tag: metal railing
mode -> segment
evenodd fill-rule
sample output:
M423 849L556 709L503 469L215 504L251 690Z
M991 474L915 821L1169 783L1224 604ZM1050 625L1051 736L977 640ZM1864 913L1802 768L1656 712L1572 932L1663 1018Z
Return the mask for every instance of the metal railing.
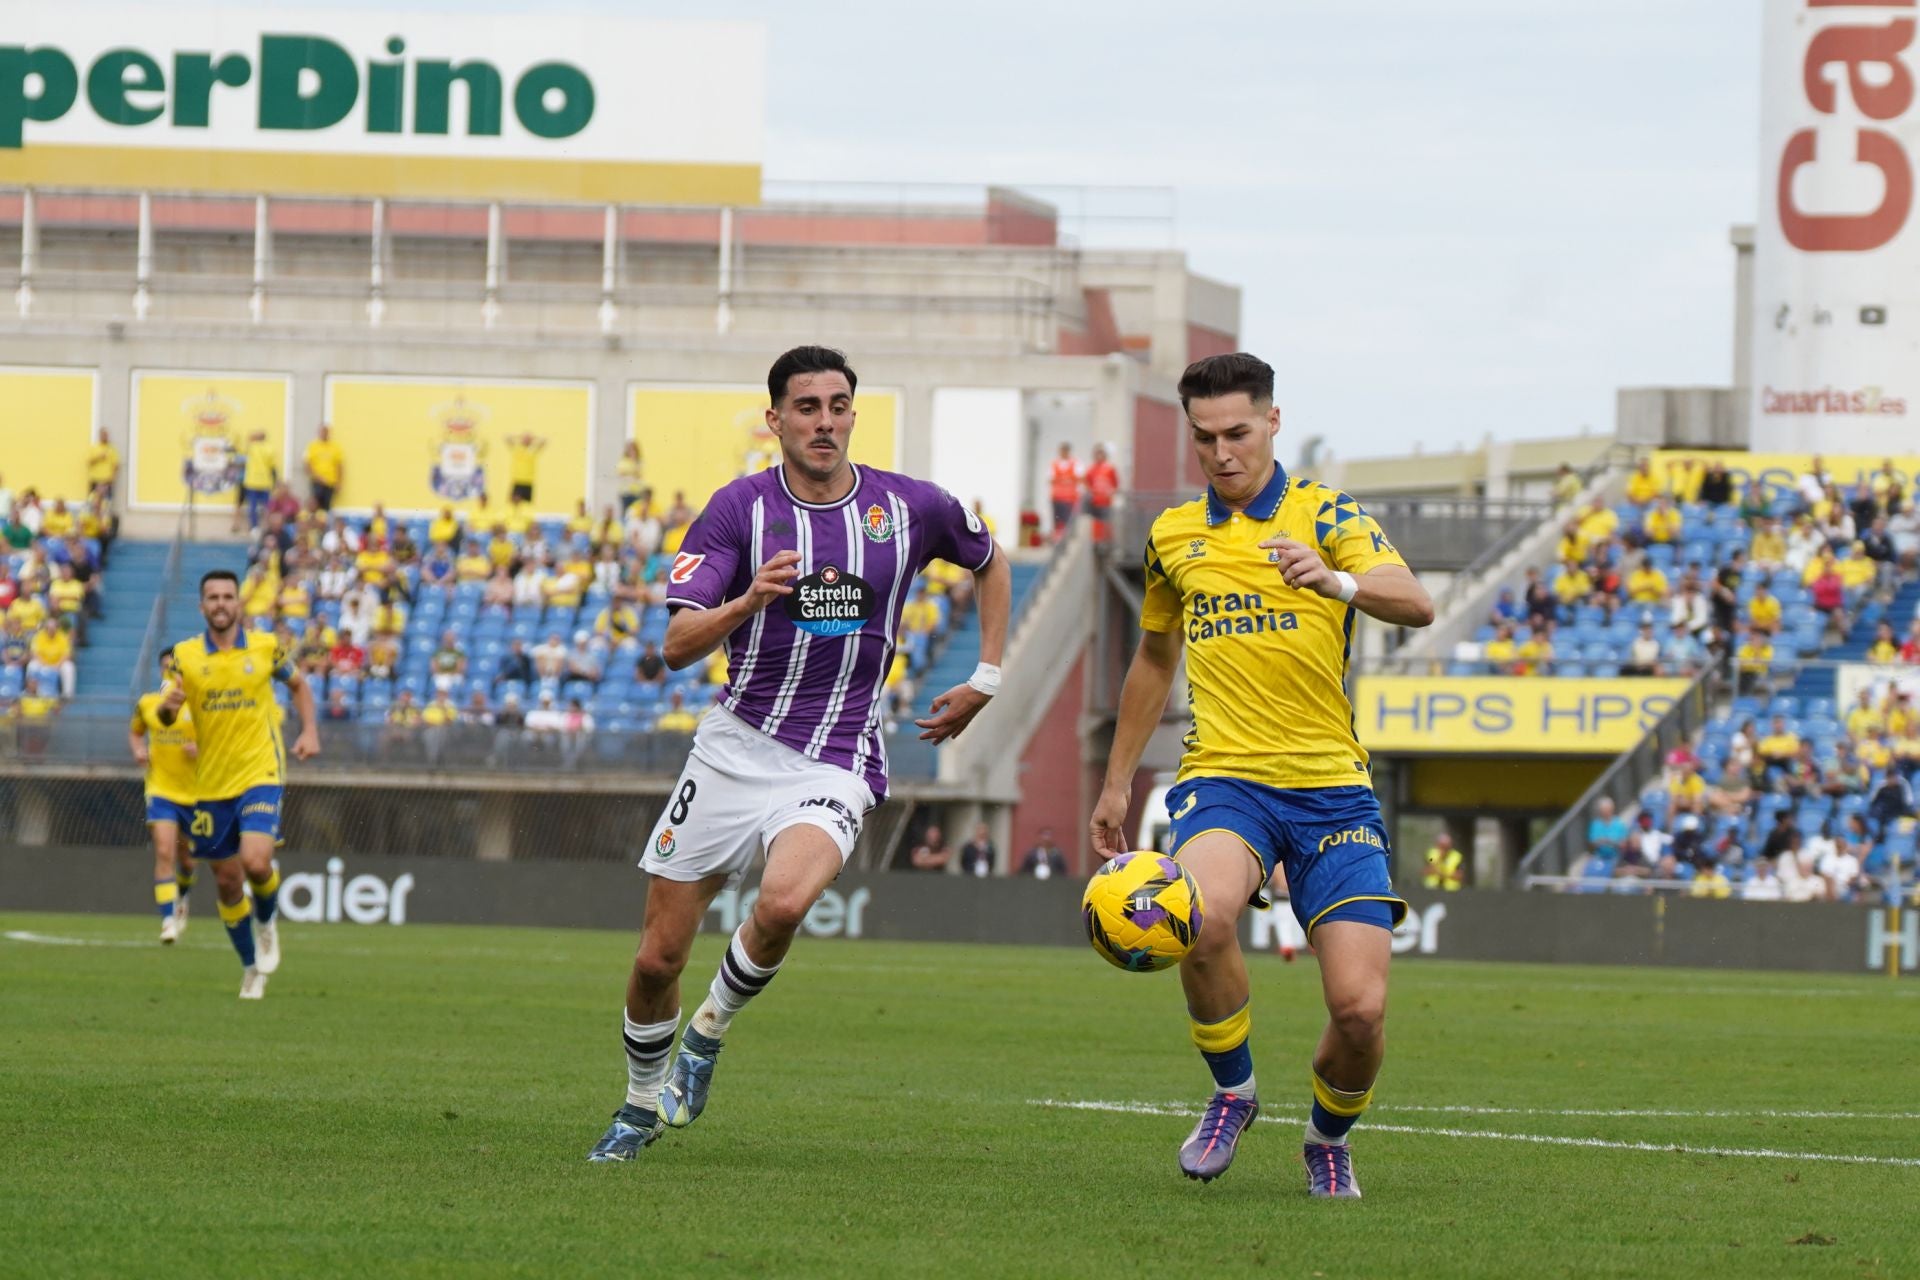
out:
M324 774L403 775L394 785L418 785L424 775L452 778L481 787L497 784L501 775L544 777L564 787L563 779L670 777L681 769L690 747L690 736L682 733L589 731L567 734L474 724L435 726L321 721L322 752L316 759L292 765L295 778ZM0 772L25 772L40 769L138 775L126 754L125 719L76 715L0 727ZM887 736L889 772L895 782L931 782L936 775L937 750L908 725ZM285 729L289 746L298 726L290 720Z
M1635 746L1617 757L1571 808L1561 815L1521 861L1517 869L1518 877L1569 873L1584 853L1587 828L1601 797L1610 798L1619 812L1635 802L1644 787L1660 774L1666 753L1683 740L1690 740L1708 719L1710 674L1702 672Z
M152 673L164 637L170 634L169 605L178 588L185 545L196 536L196 508L194 491L188 487L176 521L176 525L160 580L157 586L137 659L129 676L129 703L134 704L152 686Z

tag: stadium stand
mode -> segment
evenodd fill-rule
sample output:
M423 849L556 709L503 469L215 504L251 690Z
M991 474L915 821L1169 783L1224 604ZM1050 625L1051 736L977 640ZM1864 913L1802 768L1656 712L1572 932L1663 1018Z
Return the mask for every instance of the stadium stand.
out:
M1920 578L1915 575L1920 532L1911 501L1897 481L1877 476L1844 495L1821 475L1816 457L1798 485L1709 505L1682 502L1673 508L1687 527L1718 530L1710 542L1682 542L1683 576L1713 566L1716 615L1708 620L1706 650L1729 668L1723 704L1695 741L1676 747L1629 817L1604 801L1588 824L1585 857L1570 888L1585 891L1673 888L1701 896L1796 900L1861 900L1912 878L1916 839L1912 778L1920 763L1920 710L1898 680L1885 680L1847 707L1836 706L1835 664L1843 661L1920 665ZM1647 517L1668 507L1658 496L1653 504L1614 512L1628 536L1604 541L1652 551ZM1680 606L1669 591L1662 603L1678 618ZM1583 596L1578 609L1605 609ZM1579 523L1596 529L1591 511Z
M577 763L590 737L691 732L727 679L724 654L681 672L667 670L657 654L666 632L665 574L695 512L631 509L624 520L580 514L570 521L538 521L516 512L498 521L446 509L437 515L327 514L308 506L291 519L268 510L247 545L184 541L161 644L189 633L198 619L197 581L210 568L242 572L241 596L249 627L277 632L312 681L323 724L383 727L368 741L383 760L436 764L442 736L429 731L457 725L516 732L525 743L558 749L563 767ZM938 562L919 577L903 614L903 645L888 678L888 729L912 718L927 692L964 681L978 651L969 572ZM126 606L100 628L82 663L83 697L71 713L99 719L124 718L128 673L136 668L169 544L134 541L120 547L105 588ZM1026 562L1014 568L1015 616L1044 566ZM141 673L134 683L149 687L153 673Z
M102 663L84 661L93 646L105 644L112 635L103 602L112 594L104 573L116 526L103 492L73 503L58 497L43 498L31 488L15 494L0 486L0 533L4 533L5 557L0 562L0 726L43 727L70 711L84 691L96 687L92 674Z

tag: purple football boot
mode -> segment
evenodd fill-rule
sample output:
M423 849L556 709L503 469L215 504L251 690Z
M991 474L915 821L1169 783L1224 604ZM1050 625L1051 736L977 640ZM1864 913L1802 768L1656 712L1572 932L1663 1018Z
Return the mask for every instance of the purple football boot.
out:
M1309 1195L1316 1198L1361 1198L1361 1191L1353 1175L1350 1148L1345 1144L1321 1144L1309 1143L1304 1146L1303 1158L1307 1171Z
M1258 1098L1232 1093L1215 1093L1202 1117L1180 1151L1180 1165L1185 1176L1204 1182L1210 1181L1224 1173L1232 1162L1242 1134L1259 1112Z

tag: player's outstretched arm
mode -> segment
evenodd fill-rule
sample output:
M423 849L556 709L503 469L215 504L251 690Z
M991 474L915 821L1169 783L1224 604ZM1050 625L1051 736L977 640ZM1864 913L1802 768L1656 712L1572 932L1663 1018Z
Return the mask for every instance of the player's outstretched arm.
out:
M137 717L130 722L128 740L130 752L135 762L144 768L149 762L149 756L144 723Z
M745 593L711 609L681 607L673 612L662 648L662 656L669 669L681 670L703 659L739 625L780 597L792 594L791 582L798 574L799 553L789 550L779 552L760 567Z
M1180 660L1184 636L1178 629L1162 632L1144 631L1124 681L1102 792L1091 819L1090 832L1095 851L1105 858L1124 852L1122 829L1131 795L1132 781L1145 749L1164 713Z
M914 721L923 730L920 739L938 743L958 736L998 691L999 667L1003 655L1011 608L1011 570L997 546L985 565L975 571L976 595L981 624L980 667L969 680L933 698L930 716Z
M1364 614L1392 625L1423 628L1435 621L1431 598L1410 570L1400 564L1380 564L1360 575L1341 574L1326 564L1317 548L1285 538L1271 538L1258 545L1276 552L1279 571L1287 585L1335 600L1343 600ZM1348 581L1354 585L1352 595L1344 595Z
M294 670L287 682L301 727L301 731L291 750L295 758L303 761L317 756L321 749L317 728L317 714L311 685L299 671Z

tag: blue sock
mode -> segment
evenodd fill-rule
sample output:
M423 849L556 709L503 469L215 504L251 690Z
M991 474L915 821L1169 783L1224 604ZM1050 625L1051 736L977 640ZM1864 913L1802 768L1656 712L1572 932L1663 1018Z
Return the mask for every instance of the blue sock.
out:
M1250 1044L1250 1003L1219 1022L1206 1023L1190 1018L1192 1037L1220 1091L1252 1095L1254 1087L1254 1072Z
M223 902L219 904L219 912L229 934L230 939L244 966L250 968L255 965L255 947L252 909L243 895L239 902L231 905Z

